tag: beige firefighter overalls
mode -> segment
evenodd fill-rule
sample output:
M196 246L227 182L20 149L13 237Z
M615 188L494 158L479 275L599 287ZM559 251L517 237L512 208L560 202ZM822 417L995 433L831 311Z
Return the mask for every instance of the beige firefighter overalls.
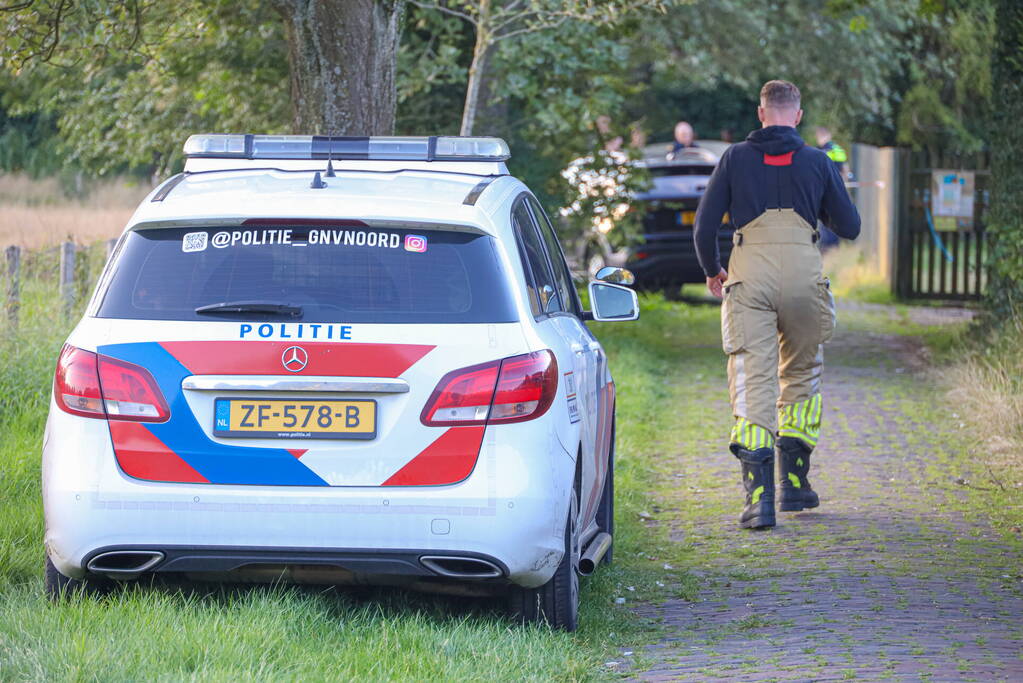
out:
M823 357L822 345L831 338L835 325L834 302L827 279L823 277L817 232L793 209L770 209L735 232L722 309L722 335L724 351L728 356L729 389L735 424L730 435L733 452L737 446L751 450L774 446L775 436L791 436L802 440L812 449L818 442L822 414L821 383Z

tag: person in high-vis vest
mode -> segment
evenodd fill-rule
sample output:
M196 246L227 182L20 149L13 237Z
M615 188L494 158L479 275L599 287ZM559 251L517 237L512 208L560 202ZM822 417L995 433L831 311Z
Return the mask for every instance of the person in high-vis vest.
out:
M823 126L817 126L814 131L817 144L817 148L824 152L835 165L844 181L850 181L852 177L848 163L848 155L842 147L832 139L831 131ZM826 253L829 249L837 247L840 242L838 236L825 226L818 222L818 228L821 234L820 244L822 253Z
M815 135L817 143L817 148L824 152L831 161L835 164L844 180L849 178L848 156L845 150L833 140L831 131L822 125L815 128Z
M802 117L799 88L789 82L773 80L762 86L758 116L764 126L725 151L708 184L697 213L694 234L696 250L711 293L722 298L722 344L728 359L729 389L734 420L729 448L739 461L747 499L739 521L743 528L762 528L775 526L775 448L778 454L781 511L798 511L819 506L819 499L809 483L810 454L818 443L822 417L821 381L824 343L830 339L835 325L834 304L828 281L823 275L816 225L819 219L841 237L853 240L860 232L860 219L835 165L824 152L806 145L795 129ZM721 267L717 234L726 211L736 227L728 272Z

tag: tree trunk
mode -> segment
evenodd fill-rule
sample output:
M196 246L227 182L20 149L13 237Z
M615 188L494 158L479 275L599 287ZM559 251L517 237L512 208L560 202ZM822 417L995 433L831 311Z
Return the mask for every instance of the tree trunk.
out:
M289 52L290 84L293 111L292 128L296 134L350 135L393 135L396 103L395 70L405 0L275 0L275 6L283 17Z
M991 205L987 220L991 249L989 253L990 275L987 290L988 303L997 322L1009 315L1023 313L1023 167L1018 160L1019 149L1023 149L1023 128L1019 125L1023 117L1023 6L1016 0L1001 0L997 4L995 46L992 65L994 102L991 141Z
M490 46L491 39L490 32L490 10L491 0L480 0L476 30L476 39L472 59L469 70L467 87L460 132L461 136L472 136L478 105L480 86L485 66L487 52Z

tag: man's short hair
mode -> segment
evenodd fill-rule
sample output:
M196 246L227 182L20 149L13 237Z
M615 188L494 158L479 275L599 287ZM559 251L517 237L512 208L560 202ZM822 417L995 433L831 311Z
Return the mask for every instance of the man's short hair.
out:
M801 97L799 89L792 83L784 80L772 80L765 83L760 92L760 97L762 102L762 106L780 109L797 109L800 107Z

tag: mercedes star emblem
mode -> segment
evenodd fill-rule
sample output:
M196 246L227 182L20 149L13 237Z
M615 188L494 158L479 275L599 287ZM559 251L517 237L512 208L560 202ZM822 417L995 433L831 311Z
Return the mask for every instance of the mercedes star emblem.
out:
M285 369L291 372L299 372L307 366L308 360L308 354L302 347L296 346L292 346L285 349L282 355L282 363Z

